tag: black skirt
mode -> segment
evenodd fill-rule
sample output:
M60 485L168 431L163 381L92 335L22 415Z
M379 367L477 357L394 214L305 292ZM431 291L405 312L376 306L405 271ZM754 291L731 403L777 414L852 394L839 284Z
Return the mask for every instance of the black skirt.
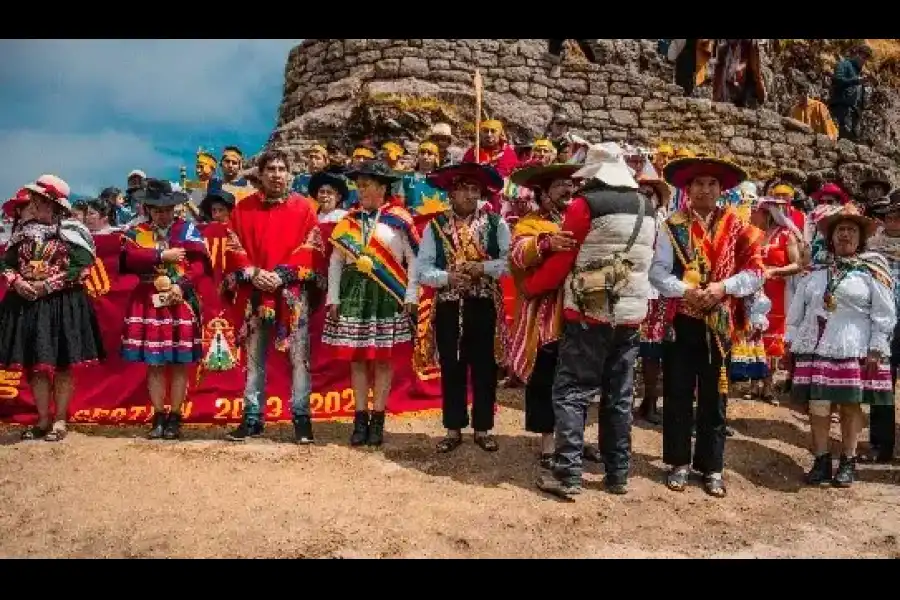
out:
M27 301L12 290L8 290L0 305L0 366L12 370L51 372L104 359L105 355L99 324L90 301L83 288L79 287L60 291L34 301Z

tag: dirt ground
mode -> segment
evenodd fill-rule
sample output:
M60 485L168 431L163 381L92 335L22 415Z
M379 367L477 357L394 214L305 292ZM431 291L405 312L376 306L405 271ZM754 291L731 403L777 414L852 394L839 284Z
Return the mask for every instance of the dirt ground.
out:
M896 466L860 466L860 482L849 490L805 488L800 481L811 460L806 448L808 430L805 416L786 408L739 400L729 404L730 422L738 433L726 443L728 498L713 500L696 483L681 495L662 486L661 431L636 424L630 494L611 496L601 490L602 468L589 462L585 492L574 504L555 500L537 491L537 437L523 432L522 391L505 389L496 429L501 451L489 455L468 442L451 455L437 455L433 448L442 433L438 414L389 418L387 444L380 450L349 448L349 423L317 423L317 443L312 449L294 446L288 426L269 427L266 438L240 445L222 441L222 427L191 427L182 442L153 442L143 439L144 430L78 426L63 443L19 442L19 427L0 426L0 557L896 557L900 556L900 477Z

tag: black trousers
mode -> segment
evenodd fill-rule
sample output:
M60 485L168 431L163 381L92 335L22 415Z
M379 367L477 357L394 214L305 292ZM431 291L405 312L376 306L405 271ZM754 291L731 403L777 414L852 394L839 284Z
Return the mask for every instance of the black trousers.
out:
M596 63L596 58L593 47L588 39L578 39L575 40L579 47L591 63ZM548 52L558 58L561 54L563 45L566 40L562 39L550 39L548 42Z
M895 447L896 425L895 408L893 404L889 405L870 406L870 444L882 458L893 457ZM894 330L891 346L891 372L894 388L896 392L896 380L900 363L900 324Z
M724 456L726 421L726 397L718 391L720 368L724 361L727 370L729 357L722 357L714 340L710 338L708 346L707 327L704 321L678 314L674 319L675 341L663 343L663 461L673 467L692 465L694 469L704 474L721 472L724 467ZM696 438L692 462L691 443L691 430L694 419L693 406L695 387L697 391Z
M532 433L553 434L555 420L552 399L552 390L555 378L557 363L559 343L553 342L538 349L533 370L525 389L525 430Z
M829 107L833 119L837 125L839 130L839 138L853 141L857 141L860 119L860 112L858 107L849 105L839 104L841 105L833 105Z
M459 340L459 315L460 303L456 301L438 302L436 306L435 333L442 379L442 396L443 426L449 430L461 430L469 425L467 402L468 379L471 375L473 401L471 422L474 430L480 432L493 430L498 375L494 349L494 340L496 325L496 309L492 299L466 298L463 303L463 314L462 341Z

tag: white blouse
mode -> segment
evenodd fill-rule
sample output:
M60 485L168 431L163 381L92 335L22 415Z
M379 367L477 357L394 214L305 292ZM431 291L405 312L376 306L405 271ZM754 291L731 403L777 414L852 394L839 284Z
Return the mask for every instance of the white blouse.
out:
M336 223L342 219L346 215L348 211L341 209L337 208L326 214L318 214L318 221L320 224L329 223Z
M386 224L378 222L372 235L376 236L391 252L398 263L406 264L408 285L406 292L405 303L418 304L418 289L416 271L416 255L407 238L406 234ZM328 273L327 290L327 305L340 305L340 286L343 270L346 265L352 264L356 261L347 256L340 249L335 248L331 255Z
M812 354L831 359L865 358L869 351L877 351L884 357L890 356L890 342L897 319L893 295L893 291L874 278L867 272L854 271L845 276L833 293L837 308L831 313L823 306L828 278L827 269L821 269L810 273L801 279L791 302L786 319L786 331L785 340L790 346L791 352L797 354ZM819 316L828 320L819 339ZM878 254L876 260L883 260Z

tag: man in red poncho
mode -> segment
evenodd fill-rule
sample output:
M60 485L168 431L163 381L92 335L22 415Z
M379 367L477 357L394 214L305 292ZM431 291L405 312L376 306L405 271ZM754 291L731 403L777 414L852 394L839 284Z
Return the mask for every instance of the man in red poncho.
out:
M223 293L232 306L239 326L238 342L246 342L247 374L242 423L228 434L227 439L238 442L263 433L264 413L260 398L264 398L266 370L265 359L268 342L272 338L277 350L288 352L292 367L292 415L297 443L309 444L313 439L309 401L311 390L309 363L308 317L321 294L319 272L324 266L323 245L315 213L308 199L289 190L290 172L287 155L280 150L267 150L257 159L261 189L238 204L232 213L226 259L228 272L223 283Z
M471 147L466 152L462 160L463 163L476 163L492 166L504 180L510 176L514 169L518 167L520 161L513 145L508 143L504 130L503 124L497 120L487 120L480 123L480 141L479 156L475 157L475 148ZM490 203L493 212L500 213L501 193L491 194Z

